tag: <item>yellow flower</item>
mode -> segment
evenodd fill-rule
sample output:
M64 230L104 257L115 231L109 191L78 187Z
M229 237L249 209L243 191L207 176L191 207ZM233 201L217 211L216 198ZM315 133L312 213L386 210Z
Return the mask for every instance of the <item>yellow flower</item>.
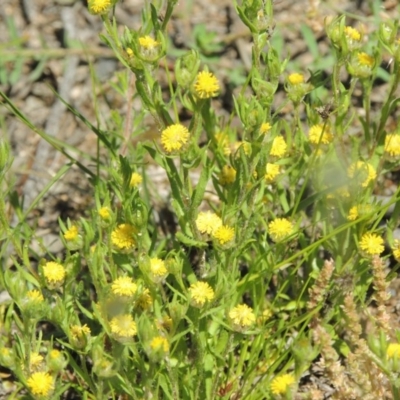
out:
M196 225L199 231L204 234L206 233L210 235L213 235L220 226L222 226L222 221L216 214L209 211L205 212L200 212L197 217L196 221Z
M150 344L150 347L155 351L160 351L160 350L166 353L169 351L169 344L166 338L162 337L163 336L159 336L154 338L153 338Z
M400 154L400 135L398 134L388 134L387 136L386 134L385 142L384 151L390 155L391 156L399 156Z
M111 1L109 0L90 0L88 6L90 13L98 15L103 14L108 11L108 10L111 5Z
M89 327L85 324L82 326L76 325L72 325L70 328L70 333L73 339L78 340L85 338L91 334L91 331Z
M132 337L136 335L137 331L136 323L135 322L130 314L122 314L124 315L119 315L111 319L110 324L111 332L121 337Z
M29 301L36 302L43 302L44 300L44 298L42 294L37 290L32 290L27 292L26 296Z
M130 249L135 246L135 242L133 236L136 232L135 228L129 224L120 224L111 234L111 243L119 249Z
M292 375L288 374L284 374L284 375L274 378L272 382L271 383L271 389L272 393L276 395L285 394L287 391L289 387L295 383L295 379Z
M223 185L230 184L234 182L236 178L236 171L233 167L229 165L225 165L222 169L222 170L219 177L219 181L221 185Z
M191 299L191 304L196 307L200 307L199 308L203 307L205 303L213 300L214 298L214 292L210 285L208 283L199 281L190 285L189 292Z
M113 294L120 296L124 296L129 297L133 296L136 292L137 290L137 286L130 277L124 276L125 277L120 277L115 280L112 284L111 289Z
M282 136L278 136L273 139L272 147L270 153L271 156L275 156L279 158L283 157L285 154L287 149L287 145L283 137Z
M282 241L280 240L284 239L293 233L293 224L288 220L284 218L278 218L268 224L269 234L270 235L272 240L275 242Z
M228 156L231 152L231 150L229 146L229 137L227 133L225 132L219 132L215 134L215 140L217 144L218 147L222 149L224 154Z
M360 32L356 29L352 27L348 26L347 25L344 29L344 32L346 36L350 39L354 41L359 41L361 40L361 36Z
M397 262L400 262L400 242L399 240L395 240L392 249L393 255Z
M260 128L260 132L261 134L265 134L269 131L271 130L271 125L267 122L265 123L263 123Z
M166 315L165 315L161 321L157 323L157 325L159 329L163 329L169 332L171 331L173 324L172 318L170 316Z
M27 385L32 393L32 394L40 396L47 396L53 389L53 379L48 373L42 372L35 372L29 377L27 381Z
M363 66L371 67L373 66L375 61L373 57L364 52L359 52L357 55L357 57L359 64Z
M246 156L249 156L251 153L251 144L248 142L244 141L238 141L234 143L233 143L231 147L232 147L231 153L236 153L236 156L239 156L240 154L238 150L242 147L244 152Z
M65 278L66 273L64 268L61 264L54 262L47 262L43 267L43 273L48 283L55 283L59 284L63 282Z
M135 172L133 172L131 176L130 182L130 186L131 188L139 186L142 182L143 178L142 177L139 173Z
M146 50L152 50L159 45L159 43L148 35L139 38L139 42L140 46L144 48Z
M100 214L101 219L106 220L110 219L111 215L110 211L108 207L102 207L98 212L99 216Z
M371 181L375 180L376 176L376 172L374 168L371 164L362 161L358 161L358 162L351 164L348 170L348 176L351 178L355 178L360 183L362 187L367 187Z
M255 322L256 318L253 312L252 308L249 307L245 304L240 304L232 309L229 313L229 317L236 326L238 328L245 328L250 326Z
M379 236L375 234L371 233L367 233L362 236L362 237L359 243L360 248L367 254L370 255L377 255L381 254L384 250L384 240Z
M204 99L216 96L219 89L219 84L217 78L211 73L206 71L202 71L198 73L196 81L194 88L199 98Z
M175 150L180 150L188 141L189 137L189 133L188 129L184 126L180 124L173 124L162 131L161 138L161 142L166 152L171 152Z
M36 352L32 352L30 355L30 367L31 369L35 369L42 363L44 359L43 356Z
M152 274L155 278L164 278L168 273L164 261L158 258L151 258L150 261L150 270Z
M273 182L275 179L280 173L280 166L276 164L272 163L267 163L266 167L266 171L265 178L269 184L270 183Z
M145 288L147 289L144 289L137 299L136 304L137 306L143 310L148 310L146 309L150 308L153 303L153 300L150 293L149 289Z
M388 358L396 358L400 360L400 344L396 343L390 343L387 349L386 353Z
M221 225L218 229L217 228L213 234L213 237L217 239L221 245L223 245L228 242L232 240L234 237L234 229L231 227L225 225Z
M55 349L52 349L49 354L49 357L52 359L56 359L60 358L62 354L59 350Z
M78 228L75 226L73 226L67 230L64 234L63 237L64 235L65 240L70 241L74 241L78 236Z
M322 143L323 144L327 144L331 143L333 139L333 135L331 134L330 129L328 125L317 124L312 126L309 131L309 141L314 144Z
M304 83L304 77L302 74L298 73L293 73L288 76L288 80L291 85L298 85Z
M363 216L371 212L372 208L371 206L367 204L368 205L357 205L352 207L349 211L349 213L347 217L348 220L354 220L358 218L359 216Z

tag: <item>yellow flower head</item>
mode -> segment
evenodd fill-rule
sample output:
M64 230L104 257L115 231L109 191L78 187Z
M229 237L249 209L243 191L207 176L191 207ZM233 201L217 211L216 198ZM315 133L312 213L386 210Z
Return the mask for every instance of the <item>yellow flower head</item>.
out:
M288 76L288 82L292 85L298 85L304 83L304 75L303 75L299 73L293 73Z
M231 227L225 225L221 225L213 234L213 237L218 240L221 245L223 245L232 240L233 240L234 236L234 229Z
M163 278L168 274L168 271L165 265L164 261L158 258L151 258L150 261L150 271L153 276L153 277L162 279Z
M142 176L138 173L137 172L133 172L131 176L130 182L130 186L131 188L139 186L142 182L143 180Z
M150 51L157 47L159 44L159 42L158 42L151 37L147 35L143 37L140 37L139 40L139 45L146 50L148 50Z
M111 286L111 290L114 295L122 296L131 297L135 294L137 290L137 286L130 277L124 276L125 277L120 277L115 280L112 284Z
M360 32L356 29L350 26L346 26L344 29L345 36L354 41L359 41L361 40L361 36Z
M398 134L387 134L385 140L384 151L393 157L398 156L400 155L400 135Z
M89 2L88 6L89 10L92 14L99 15L103 14L107 12L111 5L111 1L109 0L89 0Z
M151 342L150 343L150 347L155 351L162 351L166 353L169 351L169 344L166 338L162 337L163 336L159 336L154 338L153 338Z
M184 126L180 124L173 124L168 127L162 131L161 138L161 142L166 152L170 153L171 152L176 150L180 150L188 141L189 137L189 133L188 129Z
M275 156L279 158L283 157L285 154L287 149L287 145L283 137L282 136L278 136L273 139L272 147L270 153L271 156Z
M49 354L50 359L57 359L61 357L62 355L62 354L59 350L55 349L52 349Z
M381 254L384 250L384 240L379 236L375 234L371 233L367 233L362 236L362 237L359 243L360 248L368 255L377 255Z
M268 224L269 234L271 238L274 242L278 242L286 238L292 234L293 232L293 225L288 219L284 218L278 218L273 221L272 221Z
M265 178L268 183L270 183L274 182L276 177L280 174L280 166L276 164L272 163L267 163L266 168Z
M53 379L48 373L42 372L35 372L29 377L27 381L27 385L32 393L33 395L40 396L48 396L53 389Z
M231 152L231 150L229 146L229 137L227 133L225 132L217 132L214 137L218 147L224 151L222 152L226 155L229 155Z
M267 123L263 123L260 128L260 132L261 134L265 134L269 132L270 131L272 126L271 127L270 123L266 122Z
M349 211L349 215L348 213L347 219L353 221L351 220L356 220L359 216L363 216L371 212L372 208L371 206L367 204L368 205L359 205L353 206Z
M233 167L229 165L225 165L222 169L222 170L219 176L219 181L221 185L225 185L230 184L234 182L236 178L236 171Z
M44 300L44 298L42 294L37 290L31 290L27 292L26 296L29 301L34 302L43 302Z
M54 262L47 262L43 267L43 273L45 277L47 282L50 283L60 284L64 281L66 273L64 268L61 264Z
M30 368L34 370L35 369L43 362L44 358L43 356L36 352L32 352L30 355Z
M143 291L139 296L136 301L136 306L143 310L148 310L146 309L150 308L153 303L153 300L151 295L149 289L145 288Z
M75 226L73 226L67 230L64 234L63 237L64 235L65 240L70 241L74 241L78 236L78 228Z
M400 360L400 344L396 343L390 343L387 349L386 353L388 358L396 358Z
M120 224L111 234L111 241L114 246L121 250L125 249L128 250L134 247L135 243L133 236L136 232L136 229L132 225L128 224Z
M232 153L236 153L236 156L240 156L239 149L242 148L246 156L249 156L251 153L251 145L249 142L243 141L238 141L234 143L233 143L231 147L231 151Z
M333 139L333 135L331 134L330 129L328 125L317 124L312 126L309 131L309 141L314 144L318 144L319 143L323 144L327 144L331 143Z
M84 338L88 337L91 333L91 331L89 327L85 324L82 326L76 325L72 325L70 328L70 333L73 339L78 340L84 339Z
M364 52L359 52L357 55L357 57L359 64L363 66L371 67L373 66L375 61L373 57Z
M395 240L392 249L393 255L397 262L400 262L400 242L399 240Z
M111 332L118 336L127 338L135 336L137 332L137 328L135 322L130 314L122 314L124 315L119 315L111 319L110 324Z
M219 84L217 78L211 73L206 71L202 71L198 73L194 88L199 98L204 99L217 96L217 92L219 91Z
M101 207L98 213L100 215L101 219L105 220L109 220L111 216L110 209L107 207Z
M210 285L208 283L199 281L190 285L189 292L191 299L191 304L196 307L200 307L199 308L203 307L206 302L211 302L214 298L214 292Z
M273 379L271 383L271 392L276 395L280 395L286 393L289 387L295 383L295 379L292 375L288 374L284 374L286 375L279 376Z
M358 161L358 162L351 164L348 170L348 174L349 178L354 178L360 183L362 187L367 187L369 183L375 179L377 175L374 168L371 164L362 161Z
M235 324L236 328L242 329L250 326L255 322L256 318L254 313L253 312L252 308L249 307L245 304L240 304L232 309L229 313L229 317L232 321Z
M216 214L209 211L205 212L200 212L196 220L196 225L199 231L204 234L206 233L210 235L213 235L220 226L222 226L222 221Z

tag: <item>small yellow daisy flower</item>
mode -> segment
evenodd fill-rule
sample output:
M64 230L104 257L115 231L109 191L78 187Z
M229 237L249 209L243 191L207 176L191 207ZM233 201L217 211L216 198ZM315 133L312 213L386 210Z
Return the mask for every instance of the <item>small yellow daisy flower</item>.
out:
M331 134L330 129L328 125L317 124L312 126L309 131L309 139L310 143L316 144L320 143L323 144L327 144L331 143L333 139L333 135Z
M360 32L356 29L350 26L346 26L344 29L344 32L346 36L350 39L354 41L359 41L361 40L361 36Z
M298 85L304 83L304 75L303 75L299 73L293 73L288 76L288 82L292 85Z
M132 337L136 335L137 331L136 323L135 322L130 314L122 314L124 315L119 315L111 319L110 324L111 332L121 337Z
M206 71L202 71L198 73L194 87L195 91L199 98L204 99L217 96L217 93L220 89L218 81L216 77L211 73Z
M139 186L142 182L143 180L142 176L138 173L137 172L133 172L131 176L130 182L130 186L131 188Z
M261 127L260 128L260 132L261 134L265 134L269 132L271 130L272 126L271 127L270 123L266 122L267 123L262 123Z
M364 52L359 52L357 55L357 57L359 64L363 66L371 67L373 66L375 61L373 57Z
M255 315L252 309L245 304L240 304L232 309L229 313L229 317L236 326L236 327L241 329L244 328L251 326L256 320L256 319Z
M288 374L284 374L286 375L279 376L273 379L271 383L271 392L276 395L281 395L286 393L289 387L295 383L295 379L292 375Z
M111 1L109 0L89 0L88 6L89 10L92 14L99 15L103 14L108 11L108 10L111 5Z
M188 129L184 126L180 124L173 124L162 131L161 138L161 142L166 152L170 153L171 152L176 150L180 150L188 141L189 137L189 133Z
M145 310L149 309L153 303L153 300L151 295L149 289L145 288L143 291L139 296L136 301L136 304L140 309Z
M166 338L162 337L163 336L160 336L153 338L151 342L150 343L150 347L155 351L160 351L160 350L166 353L169 351L169 344Z
M229 137L227 133L225 132L217 132L214 137L218 147L222 150L225 155L229 155L231 152L231 150L229 144Z
M397 262L400 262L400 242L399 240L395 240L393 244L393 245L392 249L393 255Z
M231 153L237 154L235 155L238 156L240 155L239 149L242 148L246 156L249 156L251 153L252 148L250 143L245 141L237 141L231 145Z
M82 326L76 325L72 325L70 328L70 333L73 339L78 340L80 340L84 338L89 336L91 333L91 331L89 327L85 324Z
M275 156L279 158L283 157L285 154L287 149L287 145L283 137L282 136L278 136L273 139L272 147L270 153L271 156Z
M367 205L358 205L351 207L351 208L347 217L348 220L354 220L358 218L359 216L363 216L371 212L372 208L371 205Z
M196 307L200 307L199 308L203 307L206 302L211 302L214 298L214 292L210 285L208 283L199 281L190 285L189 292L191 299L191 304Z
M49 357L52 359L57 359L61 357L62 355L62 353L58 350L56 349L52 349L49 354Z
M273 221L272 221L268 224L269 234L271 238L274 242L278 242L286 238L292 234L293 232L293 225L288 219L284 218L278 218Z
M30 355L30 368L34 370L37 367L44 361L44 357L38 353L36 352L32 352Z
M99 216L104 220L109 220L111 217L111 213L109 208L107 207L101 207L98 212Z
M137 289L137 285L133 282L132 278L125 276L117 278L113 283L112 282L111 289L112 293L116 295L121 296L131 297L136 293Z
M48 373L44 372L35 372L29 377L27 381L27 385L29 388L33 395L42 396L48 396L53 389L53 379Z
M139 40L139 45L145 49L148 50L152 50L159 45L159 43L151 37L147 35L143 37L140 37Z
M225 165L222 169L220 174L219 177L219 181L221 185L225 185L230 184L234 182L236 178L236 171L233 167L229 165Z
M362 236L362 237L359 243L360 248L367 254L370 255L377 255L381 254L384 250L384 242L383 238L375 234L371 233L367 233Z
M400 155L400 135L398 134L387 134L385 140L384 151L393 157L398 156Z
M276 177L280 174L280 166L276 164L272 163L267 163L266 168L265 178L268 183L270 183L274 182Z
M375 170L373 166L366 162L362 161L358 161L355 163L351 164L348 170L348 174L349 178L355 178L359 182L362 187L367 187L369 183L375 179L377 175Z
M52 283L59 284L63 282L65 278L66 273L64 268L61 264L54 262L47 262L43 267L43 273L48 283Z
M204 234L206 233L210 235L213 235L220 226L222 226L222 221L216 214L209 211L205 212L200 212L197 217L196 221L196 225L199 231Z
M150 271L153 276L154 280L158 282L168 275L168 271L165 265L164 261L158 258L151 258L150 261Z
M31 290L27 292L26 296L29 301L36 302L42 302L44 301L44 297L43 297L42 293L37 290Z
M390 343L387 349L386 353L388 358L396 358L400 360L400 344L396 343Z
M63 237L64 235L65 240L70 241L74 241L78 236L78 228L75 226L73 226L67 230L64 234Z
M221 225L213 234L213 237L218 240L221 245L223 245L232 240L233 240L234 236L234 229L231 227L225 225Z
M135 246L135 241L133 236L136 232L136 230L132 225L128 224L120 224L111 234L111 241L114 246L121 250L130 249Z

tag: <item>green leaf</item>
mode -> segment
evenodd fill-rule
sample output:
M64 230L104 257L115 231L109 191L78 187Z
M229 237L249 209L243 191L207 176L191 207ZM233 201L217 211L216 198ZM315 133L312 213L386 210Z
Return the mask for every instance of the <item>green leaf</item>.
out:
M200 241L198 241L193 238L188 236L181 232L177 232L176 235L175 234L177 240L178 240L186 246L190 247L205 248L209 245L208 244Z

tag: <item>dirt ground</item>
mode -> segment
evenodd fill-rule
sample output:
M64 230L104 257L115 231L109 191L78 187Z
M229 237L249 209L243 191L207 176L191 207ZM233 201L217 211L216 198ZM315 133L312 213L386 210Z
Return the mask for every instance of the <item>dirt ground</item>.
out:
M88 13L86 1L76 0L2 0L0 11L0 87L34 124L48 134L78 149L78 151L68 150L87 164L84 154L95 156L96 136L66 108L53 92L52 88L89 120L95 123L94 98L99 95L93 88L90 71L91 65L103 87L101 97L108 100L98 104L105 119L113 108L122 115L126 115L126 100L112 89L110 82L115 81L115 71L123 69L121 65L99 38L99 34L103 31L101 19ZM180 0L169 28L169 34L176 48L190 49L193 43L193 31L203 24L206 32L215 32L215 42L221 45L211 66L224 86L216 106L220 115L228 115L232 112L231 91L228 80L234 69L248 69L251 62L251 45L249 33L237 16L231 0L218 0L186 1ZM374 27L374 0L276 0L274 4L276 27L284 41L283 56L289 56L304 71L313 60L301 34L302 23L312 29L318 40L318 48L322 57L326 54L329 45L323 29L325 16L340 14L345 11L357 16L364 25L367 33ZM4 119L1 135L7 135L11 140L14 158L13 170L16 175L18 192L27 208L67 161L48 144L0 105L0 117ZM93 200L87 178L78 168L73 167L60 181L53 185L50 193L33 209L32 218L38 218L38 234L55 254L62 250L58 235L58 218L76 218L84 214ZM140 13L144 0L125 0L116 7L116 20L134 30L140 27ZM379 13L382 19L399 18L399 7L396 0L381 1ZM150 167L151 173L167 199L168 189L163 173L155 167ZM397 280L393 286L393 320L397 321L400 307L399 284ZM374 90L373 100L378 109L386 88L386 82L379 82ZM140 102L136 99L133 103L134 110L140 110ZM174 64L171 57L167 62ZM355 22L350 18L347 23Z

